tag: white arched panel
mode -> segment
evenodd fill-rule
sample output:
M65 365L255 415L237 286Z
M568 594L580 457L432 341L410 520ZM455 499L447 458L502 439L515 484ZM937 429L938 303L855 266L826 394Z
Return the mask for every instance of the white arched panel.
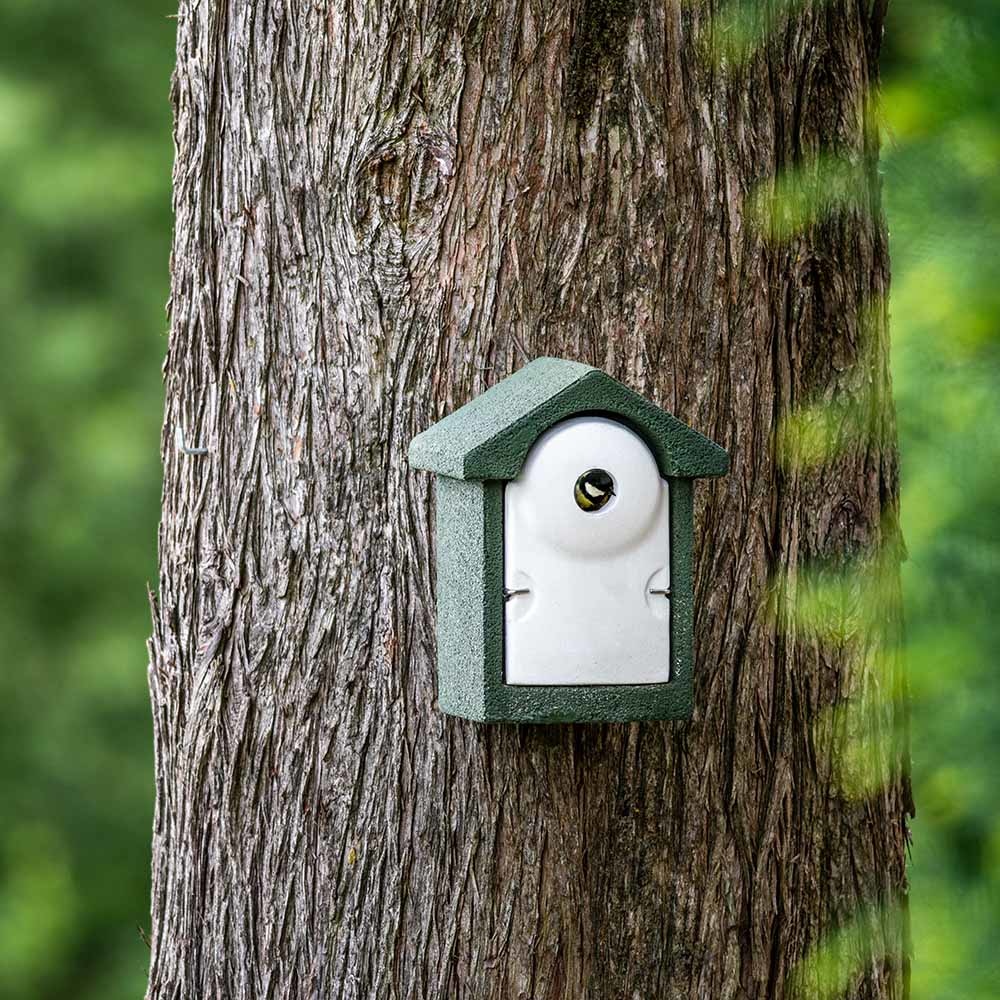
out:
M587 416L570 419L548 430L534 445L519 476L506 485L504 502L505 616L505 680L511 685L598 685L664 683L670 679L670 543L669 490L646 443L628 427L610 418ZM614 484L614 496L597 511L583 511L574 497L574 484L588 470L606 470Z

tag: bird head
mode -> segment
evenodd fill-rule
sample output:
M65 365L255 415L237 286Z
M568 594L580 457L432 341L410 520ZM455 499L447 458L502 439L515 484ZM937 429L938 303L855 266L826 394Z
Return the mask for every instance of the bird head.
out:
M577 479L574 489L574 496L578 506L585 511L592 512L602 509L615 495L614 482L609 473L602 469L591 469L584 473Z

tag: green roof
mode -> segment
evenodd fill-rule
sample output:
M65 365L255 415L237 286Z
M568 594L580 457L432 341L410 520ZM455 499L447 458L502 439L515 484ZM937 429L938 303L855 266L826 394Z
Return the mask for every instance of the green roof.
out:
M724 475L729 467L727 451L601 371L581 363L546 357L533 361L415 437L409 447L410 465L461 480L510 480L518 476L530 448L541 433L561 420L584 413L610 415L630 425L641 435L653 451L663 476L692 478Z

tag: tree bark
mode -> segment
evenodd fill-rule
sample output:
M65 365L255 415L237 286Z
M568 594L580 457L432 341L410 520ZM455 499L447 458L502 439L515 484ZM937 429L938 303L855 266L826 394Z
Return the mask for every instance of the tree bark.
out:
M702 1L185 0L178 15L171 327L165 370L164 493L150 670L156 753L150 1000L388 998L569 1000L906 995L905 857L909 803L897 639L897 476L884 301L889 279L872 112L882 5L861 0L797 0L760 21L761 42L742 58L729 45L733 9ZM696 488L696 713L689 724L482 726L443 716L435 709L433 490L404 460L410 437L534 357L549 354L595 363L730 450L732 474ZM847 166L851 196L808 199L829 161ZM797 198L780 199L781 176L800 177Z

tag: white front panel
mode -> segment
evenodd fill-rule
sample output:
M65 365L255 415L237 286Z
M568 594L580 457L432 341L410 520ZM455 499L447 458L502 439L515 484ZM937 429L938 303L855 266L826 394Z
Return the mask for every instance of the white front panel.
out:
M620 422L601 417L578 417L557 425L541 436L531 450L519 477L506 485L504 536L506 605L505 658L506 683L514 685L592 685L662 683L669 680L669 598L659 591L669 590L669 499L667 482L661 478L654 457L640 437ZM574 496L575 483L588 470L605 470L614 482L613 495L600 510L583 511Z

